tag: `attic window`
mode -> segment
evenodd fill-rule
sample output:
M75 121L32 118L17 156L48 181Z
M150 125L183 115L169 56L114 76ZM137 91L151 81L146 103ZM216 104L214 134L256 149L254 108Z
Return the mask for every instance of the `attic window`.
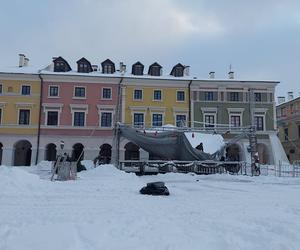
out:
M103 73L108 74L113 74L113 65L109 64L105 64L103 67Z
M175 77L179 77L183 76L183 69L180 67L176 67L174 70L174 75Z
M134 67L133 74L136 75L143 75L143 66L141 65L135 65Z
M65 72L65 64L62 62L56 62L55 65L55 72Z
M155 76L160 76L160 67L158 66L152 66L151 68L150 75Z

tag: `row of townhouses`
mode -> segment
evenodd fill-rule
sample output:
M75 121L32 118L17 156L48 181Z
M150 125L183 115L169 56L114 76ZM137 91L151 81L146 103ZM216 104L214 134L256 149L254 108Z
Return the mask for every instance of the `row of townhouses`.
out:
M195 127L199 129L208 130L214 129L218 124L224 124L231 129L223 134L226 141L243 132L241 128L250 126L252 117L257 130L258 138L258 150L261 163L271 164L277 161L272 142L276 136L276 122L274 92L278 81L251 81L234 79L234 72L229 72L227 79L215 79L214 71L210 73L208 79L199 79L189 76L189 67L179 64L175 65L169 75L162 75L162 66L157 63L150 65L146 73L143 63L136 62L129 71L122 62L117 70L115 64L108 59L101 63L101 67L91 64L87 59L83 58L77 61L77 68L72 69L68 62L62 57L53 58L52 64L43 69L35 69L27 65L29 61L24 55L20 55L19 67L1 70L0 75L0 163L7 165L28 165L35 164L42 160L54 160L59 150L60 141L64 141L65 149L74 159L78 159L82 150L84 159L94 159L99 153L110 158L112 153L113 137L113 128L117 120L134 126L157 127L168 125ZM120 159L141 159L154 158L132 143L123 138L120 144ZM233 154L237 159L250 161L250 154L246 154L249 146L248 138L243 138L227 149L228 154ZM250 96L254 96L254 105L250 106Z

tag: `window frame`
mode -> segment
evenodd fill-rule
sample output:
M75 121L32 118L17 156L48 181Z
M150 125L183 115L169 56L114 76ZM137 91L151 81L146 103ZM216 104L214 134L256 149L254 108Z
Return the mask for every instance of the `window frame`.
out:
M229 101L232 102L240 102L239 97L240 97L240 93L239 95L240 92L229 92ZM238 98L235 98L236 97Z
M162 97L162 90L160 89L154 89L153 92L153 101L157 101L161 102L163 98ZM160 99L156 99L155 96L155 92L158 91L160 92Z
M204 121L204 128L207 129L215 128L216 126L216 113L204 113L203 119ZM211 122L206 122L206 117L209 116L213 117L213 124L214 125L210 125L211 124L212 124ZM206 123L210 124L208 125Z
M266 115L256 115L255 113L254 117L254 121L255 125L254 123L256 131L266 131L265 116ZM257 124L256 118L257 119L258 118L262 118L262 122L263 120L262 124L263 128L262 130L258 129Z
M112 128L113 126L113 111L103 110L104 111L100 111L100 119L99 124L100 126L98 127L105 128ZM102 126L102 114L105 113L111 114L111 125L109 126Z
M179 120L178 121L177 116L184 116L185 118L184 123L185 121L185 126L182 127L186 127L187 125L187 115L185 114L175 114L175 126L177 127L181 127L183 126L178 126L178 122L183 120Z
M60 86L58 85L49 85L48 88L48 98L59 98L60 96ZM51 96L51 87L57 87L57 96Z
M31 125L31 109L27 108L19 108L18 111L18 120L17 124L23 126L27 126ZM29 115L28 124L20 124L20 115L21 111L29 111Z
M75 127L85 127L86 125L86 111L82 110L74 110L72 113L72 126ZM84 115L83 126L79 125L75 125L75 113L83 113Z
M140 127L144 127L145 123L145 113L143 112L133 112L132 117L132 121L133 127L139 128ZM143 119L143 124L135 125L135 115L142 115Z
M176 102L183 102L181 103L186 102L186 94L184 90L176 90ZM178 94L181 92L183 92L183 100L178 100Z
M45 126L56 127L60 125L60 111L58 110L51 109L47 109L46 111L45 122ZM57 112L57 124L55 125L49 125L48 123L49 119L48 118L48 113L51 112Z
M164 115L163 113L155 112L156 113L151 113L151 126L154 127L162 127L164 124ZM159 116L157 115L161 116L161 125L154 125L154 116Z
M22 83L21 88L20 94L23 96L30 96L31 94L31 85L29 84L23 84ZM29 87L29 94L23 94L23 87Z
M102 87L101 92L101 99L104 100L112 100L112 87ZM105 88L107 91L109 88L110 92L110 98L108 98L104 97L104 92Z
M242 127L242 114L238 114L232 113L234 114L230 114L229 117L229 125L230 129L237 129L241 127ZM232 124L232 117L239 117L239 126L236 126Z
M87 87L85 86L74 86L73 93L73 99L86 99L87 97L87 92L86 91ZM76 96L76 88L83 88L84 90L85 96Z
M254 95L254 101L256 102L260 102L258 103L262 102L262 93L260 92L255 92ZM260 98L257 98L258 97Z
M143 101L143 95L144 97L143 93L143 89L134 89L133 92L133 100L136 101ZM141 91L141 99L136 99L135 96L135 92L137 91Z
M212 91L204 91L204 101L214 101L214 92Z
M0 125L2 125L3 109L0 105Z

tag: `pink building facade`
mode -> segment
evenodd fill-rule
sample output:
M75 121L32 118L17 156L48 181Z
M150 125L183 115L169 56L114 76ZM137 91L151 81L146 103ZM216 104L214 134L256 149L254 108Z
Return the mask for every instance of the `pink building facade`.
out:
M118 91L118 85L120 81L120 77L89 73L85 74L73 72L64 73L48 72L41 73L42 81L41 114L40 143L39 160L54 160L60 151L60 145L62 140L64 143L64 152L66 152L76 161L83 149L84 152L81 159L93 159L101 153L109 161L111 157L113 138L113 129L115 120Z

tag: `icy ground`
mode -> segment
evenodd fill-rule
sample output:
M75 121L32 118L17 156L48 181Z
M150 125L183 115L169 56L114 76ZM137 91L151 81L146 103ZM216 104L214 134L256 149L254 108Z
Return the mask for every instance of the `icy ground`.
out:
M59 182L50 182L47 163L37 167L25 168L0 166L0 250L54 250L139 249L231 249L273 249L300 249L300 178L256 177L221 175L199 176L191 174L172 173L163 175L138 177L133 174L126 174L109 165L103 166L80 173L77 181ZM164 180L171 194L167 197L141 196L138 191L146 182Z

